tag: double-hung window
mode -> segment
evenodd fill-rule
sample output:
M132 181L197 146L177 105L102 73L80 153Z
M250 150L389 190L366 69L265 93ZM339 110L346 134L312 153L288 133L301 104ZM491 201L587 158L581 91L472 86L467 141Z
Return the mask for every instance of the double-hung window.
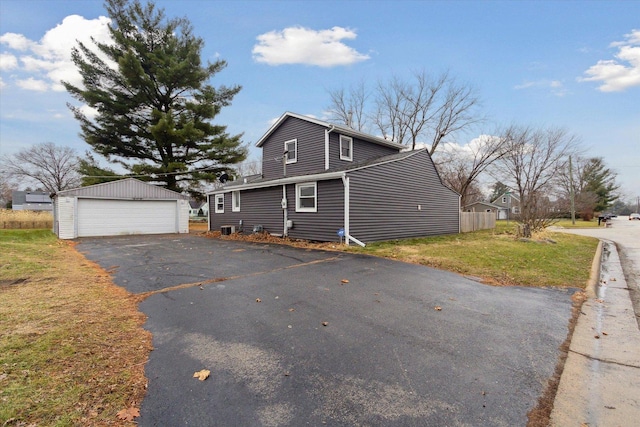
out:
M297 162L297 139L292 139L294 140L289 140L284 143L284 149L286 161L286 164L295 163Z
M340 159L342 160L353 161L353 139L344 135L340 135Z
M317 188L316 181L312 183L306 183L296 184L296 212L317 212Z
M215 196L215 213L224 213L224 194L218 194L216 195Z
M240 191L233 191L232 194L232 211L235 212L240 212Z

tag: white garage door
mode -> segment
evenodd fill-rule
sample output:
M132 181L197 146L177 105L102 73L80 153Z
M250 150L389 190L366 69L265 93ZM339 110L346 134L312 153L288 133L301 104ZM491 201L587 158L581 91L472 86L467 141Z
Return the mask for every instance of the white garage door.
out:
M152 234L173 233L177 232L177 201L144 201L122 200L78 199L77 214L78 237L99 236L109 236L125 234Z

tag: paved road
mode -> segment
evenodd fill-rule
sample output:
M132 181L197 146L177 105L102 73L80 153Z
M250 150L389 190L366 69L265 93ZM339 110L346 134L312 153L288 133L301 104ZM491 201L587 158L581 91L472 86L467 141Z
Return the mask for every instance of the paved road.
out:
M115 282L135 293L149 293L139 308L149 317L145 327L152 332L154 349L145 370L150 383L141 410L140 425L250 426L355 425L371 426L478 425L507 426L526 425L528 412L535 406L555 368L561 343L565 340L571 309L571 290L490 287L453 274L421 266L358 255L297 249L283 246L222 241L189 235L185 236L138 236L79 240L78 250L113 272ZM191 376L202 369L211 370L211 376L203 383Z
M640 221L629 221L626 216L613 219L611 228L563 230L570 233L596 237L604 241L600 277L594 289L594 295L584 303L572 339L568 356L561 379L551 418L551 424L558 427L601 426L626 426L637 425L640 418L640 331L638 324L640 303Z

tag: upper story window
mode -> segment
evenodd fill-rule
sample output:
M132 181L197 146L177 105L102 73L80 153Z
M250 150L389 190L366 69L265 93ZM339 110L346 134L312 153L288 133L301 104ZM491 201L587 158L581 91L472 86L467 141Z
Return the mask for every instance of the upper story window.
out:
M224 194L217 194L219 195L215 195L215 213L224 213Z
M503 197L502 198L502 203L507 203L507 197L505 196Z
M233 191L232 194L232 211L235 212L239 212L240 210L240 191Z
M317 188L316 181L312 183L306 183L296 184L296 212L317 212Z
M353 139L344 135L340 135L340 159L342 160L353 161Z
M286 141L284 144L284 149L286 161L287 164L294 163L298 162L297 161L297 139L293 139L293 140Z

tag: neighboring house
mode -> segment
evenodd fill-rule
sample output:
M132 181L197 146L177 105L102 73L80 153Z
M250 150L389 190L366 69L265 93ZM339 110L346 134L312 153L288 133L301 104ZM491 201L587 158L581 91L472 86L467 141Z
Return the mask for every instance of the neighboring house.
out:
M506 192L501 195L491 202L494 205L498 206L497 217L500 220L513 218L520 214L520 200L518 195L511 192Z
M443 184L427 150L403 151L405 146L360 132L345 126L335 125L316 119L288 112L281 117L256 144L262 151L262 175L230 182L223 187L208 194L210 211L209 218L210 230L218 230L225 225L246 232L261 230L276 235L315 241L337 241L342 234L346 240L358 243L422 236L459 233L460 196Z
M37 191L12 191L12 209L15 210L48 211L52 211L53 207L52 200L49 192Z
M60 239L71 239L79 237L141 234L189 233L189 209L188 196L132 178L127 178L106 183L61 191L54 195L54 232Z
M191 218L202 217L206 217L208 213L208 206L206 202L194 201L192 200L188 202L190 206L189 209L189 215Z
M497 214L501 206L486 202L479 201L466 205L463 209L464 212L491 212Z

